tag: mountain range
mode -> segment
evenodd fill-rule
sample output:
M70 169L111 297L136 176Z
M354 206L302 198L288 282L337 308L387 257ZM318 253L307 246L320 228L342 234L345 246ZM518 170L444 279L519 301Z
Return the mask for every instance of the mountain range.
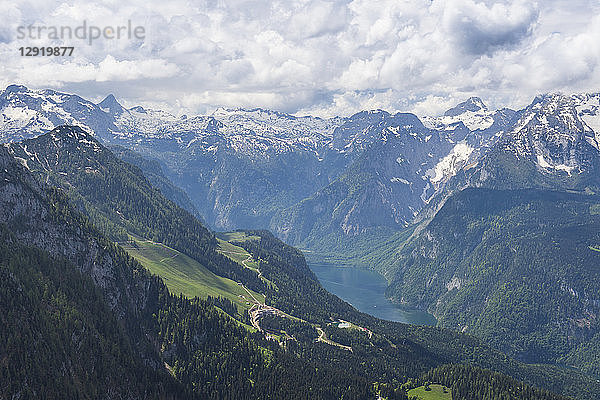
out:
M361 313L323 289L308 268L301 252L284 244L267 231L239 231L218 235L205 228L191 213L177 206L151 185L140 169L119 159L89 133L78 127L61 126L43 135L0 147L0 227L3 238L0 255L0 272L4 278L0 298L3 309L0 348L2 377L8 377L0 388L2 397L167 398L370 398L407 399L406 391L422 384L430 376L456 391L455 398L468 398L474 391L491 397L512 393L524 399L561 399L565 398L530 386L514 378L559 392L593 398L600 392L596 382L582 374L548 365L528 365L514 360L473 337L451 331L386 322ZM185 273L188 284L199 287L202 283L191 270L184 270L188 258L197 263L195 272L217 277L224 290L242 290L245 294L230 297L184 296L172 273L149 274L150 261L157 251L160 265L174 258L176 272ZM352 330L341 327L340 319L352 325ZM472 388L464 393L463 383L468 381ZM163 257L163 248L173 255Z
M459 172L470 171L463 184L451 182L449 187L482 186L498 172L494 170L504 157L514 156L525 163L518 173L529 176L501 176L496 180L518 186L515 180L525 180L519 186L527 186L528 179L536 179L540 185L551 186L564 175L580 175L592 167L598 147L598 95L548 95L538 97L526 108L517 112L509 109L490 111L479 98L471 98L449 110L441 117L418 117L412 114L391 114L381 110L361 112L352 116L331 118L299 117L268 110L219 109L209 116L176 117L164 111L148 110L141 107L125 108L111 94L97 105L78 96L48 90L34 91L21 86L10 86L0 93L1 140L7 142L33 137L65 123L81 126L105 144L132 150L162 166L162 173L186 193L178 195L180 204L197 211L209 225L219 229L250 228L270 228L289 243L308 245L327 234L357 235L374 228L388 227L394 229L409 225L430 203L439 204L448 192L448 180Z
M141 107L125 108L111 95L96 104L78 96L49 90L30 90L21 86L10 86L0 94L0 138L9 154L38 181L66 192L72 208L85 215L102 235L113 241L151 240L192 257L213 274L241 283L273 300L272 305L309 320L298 305L304 277L317 281L306 267L300 273L288 268L289 279L277 282L275 269L269 284L222 254L223 241L202 224L217 230L248 229L248 235L262 238L259 246L251 242L228 242L264 261L272 257L281 268L287 254L264 229L270 229L279 239L331 259L378 269L390 283L386 295L395 302L434 313L440 327L478 336L494 348L522 362L552 364L577 369L594 378L600 376L599 288L597 270L600 241L597 232L600 201L600 94L550 94L538 96L523 110L489 110L480 98L470 98L436 118L374 110L336 118L301 117L262 109L219 109L207 116L180 116ZM525 373L477 363L537 384ZM305 306L313 312L322 307L313 302Z
M324 228L312 224L301 232L289 227L296 224L287 217L299 212L313 202L311 198L324 196L324 191L338 191L336 198L329 199L328 215L337 207L339 217L327 221L327 232L356 234L380 224L396 227L407 225L436 192L441 184L464 164L475 159L481 150L492 146L501 131L511 122L515 112L507 109L490 113L480 99L470 99L440 118L424 118L425 124L412 114L391 114L380 110L363 112L344 118L299 117L262 109L244 110L218 109L210 116L176 117L166 112L135 107L126 110L111 94L97 105L79 97L49 90L33 91L21 86L10 86L0 94L0 110L2 117L0 140L6 142L29 138L63 124L81 126L107 145L118 145L160 162L166 175L178 186L184 189L208 224L220 229L268 227L293 244L305 241L313 230L318 231ZM367 171L375 180L367 187L351 191L359 199L353 199L341 178L354 179L357 163L367 163L373 170ZM356 211L355 202L362 208L360 196L372 198L369 212L381 215L383 221L368 222ZM369 154L377 155L378 159L371 162Z

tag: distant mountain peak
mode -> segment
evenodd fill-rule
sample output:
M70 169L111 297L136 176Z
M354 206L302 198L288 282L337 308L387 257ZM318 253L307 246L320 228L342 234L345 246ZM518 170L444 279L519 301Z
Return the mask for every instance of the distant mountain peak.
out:
M448 116L453 117L461 115L468 111L473 112L487 112L488 110L487 106L483 102L479 97L470 97L470 98L454 107L448 110L444 114L444 116Z
M265 117L270 117L287 119L291 119L293 120L297 118L293 115L283 112L269 109L261 108L253 108L249 109L245 108L234 108L218 107L211 115L212 117L219 118L225 118L235 114L240 115L253 116L258 118Z
M125 108L117 101L113 94L109 94L106 98L99 103L98 106L104 110L108 110L108 112L112 115L118 115L124 112Z
M108 94L100 103L101 104L110 104L117 103L117 101L114 95L111 93L112 94Z
M492 127L495 121L494 114L498 114L490 112L488 108L479 97L471 97L465 101L446 111L443 116L437 117L424 117L423 121L425 125L434 129L451 130L457 130L464 138L464 127L471 131L484 131Z
M384 110L378 109L373 109L371 110L366 110L360 111L350 116L350 119L371 118L374 116L384 119L392 115L388 112Z
M133 111L139 113L143 113L143 114L147 113L145 109L141 106L139 105L134 107L133 107L129 109L129 111Z

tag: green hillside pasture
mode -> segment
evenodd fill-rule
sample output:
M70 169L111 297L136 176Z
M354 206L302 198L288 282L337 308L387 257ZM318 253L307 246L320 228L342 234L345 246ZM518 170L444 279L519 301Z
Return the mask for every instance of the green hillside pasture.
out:
M240 285L234 281L217 275L210 271L193 259L163 244L134 239L134 244L121 245L126 251L152 273L161 277L171 292L175 294L182 294L187 297L192 298L196 296L202 298L221 296L230 300L244 309L248 309L252 306L245 299L249 298L247 291ZM264 295L251 291L254 296L259 302L264 303Z
M249 235L248 233L241 231L235 231L231 232L220 232L216 235L221 239L230 242L242 242L250 240L260 240L261 238L255 235Z
M222 239L217 238L219 245L218 251L223 254L245 267L250 269L258 273L258 264L251 256L246 250L241 247L232 244ZM239 232L233 232L236 233L241 233Z

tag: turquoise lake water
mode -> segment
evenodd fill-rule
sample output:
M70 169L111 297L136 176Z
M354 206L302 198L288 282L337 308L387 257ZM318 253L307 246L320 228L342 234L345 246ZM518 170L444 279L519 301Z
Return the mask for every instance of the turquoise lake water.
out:
M308 261L309 267L315 274L324 288L352 305L360 311L381 319L417 325L435 325L436 321L432 314L416 310L406 310L388 300L384 295L387 283L384 277L376 271L349 267L341 267L334 264L315 261Z

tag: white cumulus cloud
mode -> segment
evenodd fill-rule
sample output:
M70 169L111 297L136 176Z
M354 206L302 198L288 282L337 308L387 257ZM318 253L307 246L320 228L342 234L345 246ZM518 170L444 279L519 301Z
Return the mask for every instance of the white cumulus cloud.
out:
M436 114L472 95L480 96L492 107L522 107L538 93L552 91L600 91L600 47L596 43L600 33L600 4L594 0L501 1L477 0L236 0L190 2L186 0L151 2L139 0L123 1L60 0L11 2L0 0L0 84L19 83L35 88L56 88L98 100L111 91L126 104L153 104L177 113L204 113L218 107L266 107L299 114L346 115L363 109L382 108L391 111L413 111L421 114ZM84 23L99 27L140 26L144 28L144 38L99 39L90 44L80 39L17 38L17 27L40 26L79 26ZM59 46L75 46L73 57L21 57L18 48L24 46Z

